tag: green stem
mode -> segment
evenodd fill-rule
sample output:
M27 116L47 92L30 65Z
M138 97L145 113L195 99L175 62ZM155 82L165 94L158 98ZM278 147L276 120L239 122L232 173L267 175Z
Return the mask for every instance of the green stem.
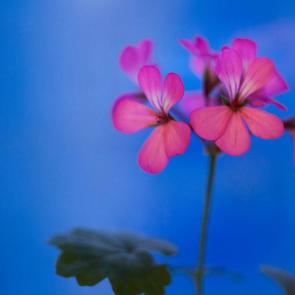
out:
M207 187L205 197L205 201L203 209L203 213L202 220L200 238L199 243L198 262L196 270L195 283L196 285L197 295L203 295L203 284L205 269L205 264L206 246L208 226L209 217L211 205L212 195L212 191L214 179L216 163L217 153L211 153L210 155L209 172L208 176Z

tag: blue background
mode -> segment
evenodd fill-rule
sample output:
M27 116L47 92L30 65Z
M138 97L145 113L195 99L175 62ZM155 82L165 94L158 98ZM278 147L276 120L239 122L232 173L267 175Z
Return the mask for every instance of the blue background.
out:
M249 1L135 0L21 0L0 1L1 62L0 152L0 223L1 227L0 254L0 294L48 294L52 295L93 294L112 295L108 282L93 288L80 288L73 279L65 279L54 275L54 265L58 251L45 243L53 234L67 231L76 226L120 230L129 230L167 239L178 245L180 254L172 260L175 265L191 265L195 264L201 209L207 170L207 160L199 142L194 138L187 153L172 160L165 172L157 176L150 176L141 171L136 164L136 154L147 135L145 131L132 136L126 136L114 130L111 123L110 110L115 98L120 94L135 89L118 67L118 55L125 45L148 37L155 41L155 57L164 72L175 71L181 75L187 89L197 89L200 81L188 70L188 55L177 43L177 38L190 38L197 33L206 36L216 50L236 36L249 36L258 42L261 54L272 57L290 85L290 92L279 99L289 106L289 113L278 112L283 118L295 113L294 91L295 75L295 4L294 0ZM250 153L238 158L223 156L219 159L208 245L208 266L226 266L245 275L243 282L235 283L228 277L207 278L207 294L232 295L280 295L282 290L258 272L260 264L270 264L295 272L295 190L291 138L286 135L279 140L270 142L254 139ZM187 278L177 276L168 291L171 295L192 294L192 284Z

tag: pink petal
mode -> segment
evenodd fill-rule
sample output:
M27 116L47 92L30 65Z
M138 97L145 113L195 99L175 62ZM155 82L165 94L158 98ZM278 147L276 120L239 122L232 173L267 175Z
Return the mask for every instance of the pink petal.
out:
M164 136L165 134L165 144L166 154L170 157L182 154L185 152L190 142L190 138L191 132L190 128L186 123L174 121L175 120L172 120L168 122L168 123L164 125L165 131Z
M156 66L145 66L140 69L138 76L138 80L139 84L150 103L159 111L161 111L161 105L162 85L162 81L161 74L159 70Z
M135 93L133 94L127 94L120 97L115 103L112 110L112 117L113 123L116 129L124 133L133 133L138 131L142 129L156 124L157 120L156 114L144 104L142 99L137 98L137 94Z
M138 162L141 168L148 173L155 174L160 172L167 166L168 162L168 157L166 153L165 146L165 125L161 125L156 127L148 138L145 142L140 151L138 158Z
M190 59L190 67L192 71L197 77L202 78L205 70L208 65L208 59L207 57L205 58L193 56Z
M283 134L284 130L284 125L281 119L274 115L270 113L260 110L247 107L243 107L241 111L243 118L247 124L250 130L254 135L263 139L274 139L279 137Z
M227 48L223 48L221 53L217 59L216 69L216 73L219 78L224 84L228 92L230 100L233 100L236 96L239 90L241 80L243 72L242 62L240 57L238 53L233 49L225 47Z
M191 114L190 119L191 124L195 132L201 137L207 140L215 140L219 138L225 131L227 125L233 114L230 108L226 106L218 106L214 107L208 107L194 110Z
M134 81L136 82L136 78L140 61L140 57L138 55L136 48L132 46L127 46L122 52L120 58L120 64L121 68L126 74L128 76Z
M137 83L137 76L138 72L142 66L149 64L151 62L152 50L152 42L148 40L145 40L140 43L138 47L129 45L122 51L120 58L120 65L122 69L133 81Z
M138 50L141 62L141 63L140 67L144 65L146 65L150 63L151 61L153 49L153 42L150 40L143 40L139 45Z
M192 54L190 61L190 66L192 70L198 77L202 77L204 73L204 70L208 68L210 71L212 66L212 65L217 55L211 52L208 42L203 38L201 37L196 37L194 41L184 39L180 40L180 44Z
M210 54L210 50L211 51L208 43L207 40L199 36L195 38L195 43L197 50L198 48L199 54L205 55L208 54Z
M242 120L240 112L234 112L228 124L224 133L215 143L223 152L233 156L238 156L243 154L249 150L250 144L250 137L249 133L244 124Z
M241 86L240 93L241 100L245 99L252 94L259 90L263 87L267 85L266 84L270 82L275 72L275 68L273 64L270 59L264 58L256 58L249 66L242 84Z
M236 50L240 56L242 61L244 70L246 70L250 62L251 63L256 57L256 43L248 39L242 39L238 38L233 41L233 43L232 48Z
M248 99L251 106L256 107L262 107L268 104L271 104L275 106L279 109L283 111L286 111L287 109L287 107L278 101L269 97L263 96L257 96L252 98L252 97Z
M172 107L183 97L184 93L184 86L180 78L177 74L173 73L170 73L165 77L163 89L163 93L161 105L164 110L167 114L171 107Z
M200 56L198 57L192 56L190 60L190 68L195 75L200 78L202 78L205 70L209 70L210 74L215 77L214 69L214 65L217 58L217 56L215 55L209 55L211 56L205 55L207 56Z
M179 41L182 46L190 53L194 55L198 55L199 53L199 52L195 45L193 41L185 39L182 39Z
M270 97L286 92L288 90L288 86L287 84L278 72L275 70L271 79L268 83L256 93L257 95L261 95L265 96Z
M205 106L205 98L202 92L186 92L184 95L183 99L180 101L179 106L182 111L187 115L190 115L191 112L198 108L206 107Z
M180 40L180 44L192 54L197 56L205 54L205 55L210 54L210 48L207 41L204 38L200 37L196 37L193 41L185 39Z

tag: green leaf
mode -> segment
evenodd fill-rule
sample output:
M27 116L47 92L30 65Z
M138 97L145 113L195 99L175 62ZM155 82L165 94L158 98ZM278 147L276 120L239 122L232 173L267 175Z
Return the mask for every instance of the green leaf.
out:
M79 285L84 286L93 286L107 278L111 283L114 293L118 295L135 295L139 294L154 295L160 295L164 294L164 287L170 283L170 274L166 265L158 265L154 260L151 253L156 252L166 255L174 255L177 249L171 244L165 241L143 237L128 233L113 233L83 229L76 229L67 234L56 236L48 242L59 248L62 252L57 261L56 266L56 271L58 275L65 277L75 277Z
M271 278L281 286L285 291L287 295L295 295L295 276L292 274L283 270L269 266L262 266L261 269L262 272Z

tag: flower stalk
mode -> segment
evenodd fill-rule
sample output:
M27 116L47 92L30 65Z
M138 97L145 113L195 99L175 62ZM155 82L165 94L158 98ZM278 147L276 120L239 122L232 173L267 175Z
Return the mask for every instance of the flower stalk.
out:
M210 211L212 203L212 194L215 174L216 166L216 162L218 155L219 151L214 147L210 146L207 150L209 154L209 170L208 175L207 186L206 190L203 210L201 227L199 244L198 257L198 261L195 275L196 295L203 295L203 286L204 276L206 269L205 267L206 249L208 230L208 226L210 214Z

